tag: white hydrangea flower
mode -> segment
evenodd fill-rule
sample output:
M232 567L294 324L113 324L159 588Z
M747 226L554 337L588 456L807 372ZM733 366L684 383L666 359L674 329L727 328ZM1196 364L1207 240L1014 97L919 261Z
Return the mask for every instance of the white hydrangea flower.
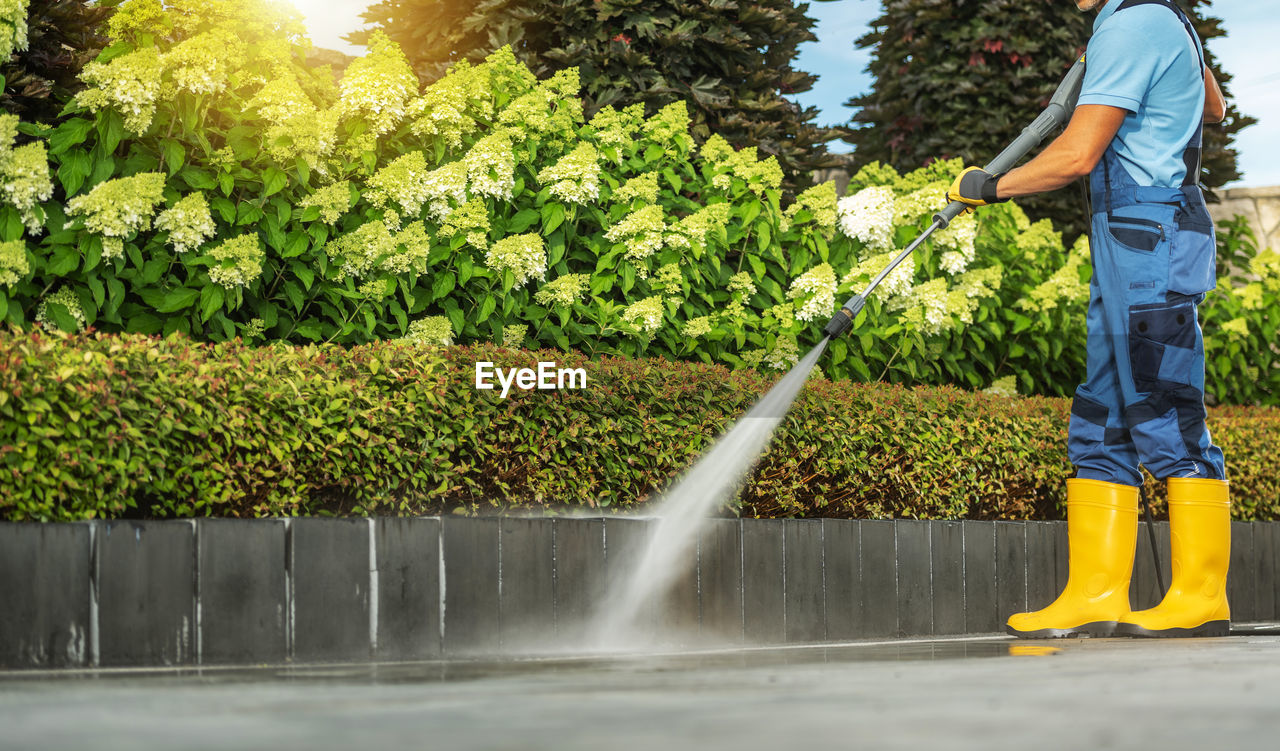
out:
M462 146L463 138L477 130L479 125L469 112L478 105L477 114L489 120L493 117L492 93L489 89L489 69L493 66L489 63L473 67L468 61L463 60L454 64L444 77L427 87L421 96L409 103L406 114L411 120L409 131L417 137L434 136L441 137L449 148L456 149Z
M509 133L505 130L489 134L475 143L463 158L466 168L472 194L510 200L514 189L514 180L515 158Z
M941 211L947 204L945 196L948 186L938 183L925 186L897 199L894 206L895 218L897 222L905 224L913 224L923 218L928 218Z
M738 291L742 291L746 297L755 294L757 290L753 280L748 272L742 271L731 276L728 288L731 292Z
M216 228L207 203L202 192L198 191L182 198L170 208L163 211L156 217L155 226L157 230L168 232L170 243L179 254L198 248L207 239L214 235Z
M635 133L639 131L644 121L644 104L638 103L626 107L621 111L607 105L599 110L589 123L596 133L596 139L602 148L617 148L633 142Z
M542 169L536 177L540 185L549 185L550 194L554 197L566 202L576 204L586 204L594 201L599 195L600 166L598 162L599 154L594 146L584 142L553 164Z
M256 233L248 233L227 240L212 249L209 253L217 263L209 268L210 280L228 289L247 286L261 276L263 262L265 257ZM229 261L233 265L229 268L225 268L224 263Z
M135 232L150 228L156 205L162 202L165 177L162 173L150 172L106 181L97 185L87 194L72 198L67 204L69 216L84 216L85 227L90 231L111 238L126 238Z
M565 274L545 284L535 293L535 300L539 305L571 307L580 299L588 286L589 276L585 274Z
M442 222L450 215L454 205L463 205L467 199L468 166L463 159L443 165L430 172L424 177L422 186L429 201L428 210L432 218L437 222Z
M787 230L790 224L801 210L808 210L812 215L814 224L821 230L825 231L833 229L836 225L838 216L837 199L834 182L828 181L810 188L798 195L794 203L785 210L783 220L783 231Z
M764 363L775 369L785 371L795 366L799 361L798 345L795 339L791 337L779 337L775 343L774 349L763 357Z
M502 342L504 346L511 347L518 347L522 345L527 335L528 329L528 324L512 324L503 327L503 333Z
M22 239L0 242L0 286L10 287L23 279L30 271L30 266L26 256L26 244Z
M18 120L16 116L0 114L0 131L5 131L0 138L0 200L15 207L28 231L34 235L41 230L43 221L35 209L38 203L49 200L54 192L45 144L41 141L34 141L14 149L11 147Z
M77 323L77 332L82 331L87 323L79 298L70 286L64 286L55 292L42 299L37 310L36 322L48 331L53 332L60 330L56 323L48 318L48 303L58 303L64 306Z
M322 222L329 225L334 225L350 208L350 181L342 180L319 189L304 197L299 204L303 208L309 208L314 207L319 209L319 217Z
M949 328L953 322L950 314L949 293L944 279L937 278L915 286L899 303L908 310L906 318L917 324L926 335L936 335Z
M332 260L340 266L339 281L348 277L361 278L378 264L395 255L397 247L396 237L392 235L383 221L373 220L365 223L355 230L331 240L326 246L326 251L330 252Z
M198 94L212 94L225 90L229 74L244 64L244 43L235 35L223 29L215 29L184 40L175 45L162 56L162 62L176 88Z
M368 54L350 63L339 85L339 107L344 117L358 116L369 124L372 134L378 136L391 132L404 119L409 101L417 95L418 79L401 49L380 30L374 30L368 40Z
M871 186L838 201L839 226L846 236L859 241L872 250L889 250L893 245L895 195L891 188L883 186Z
M915 262L913 256L908 256L890 273L872 293L877 299L886 300L906 294L911 290L915 273ZM867 258L855 266L841 279L841 287L862 280L868 282L883 270L895 257L896 253L885 253Z
M427 178L429 173L423 153L415 150L401 155L375 173L367 182L366 198L375 208L386 208L390 202L398 205L406 215L415 216L419 214L424 203L431 197L427 187Z
M663 320L664 310L661 296L652 296L632 304L623 310L622 316L623 320L630 324L634 325L642 332L653 332L660 328Z
M456 235L464 235L468 244L481 251L489 247L488 234L490 230L490 219L487 206L483 199L473 198L449 213L439 226L438 235L442 238L451 238Z
M837 284L834 270L829 264L823 263L798 277L792 283L787 294L788 299L804 302L794 316L801 321L809 321L830 316L834 309Z
M687 247L690 242L701 246L706 244L707 238L713 231L727 226L730 214L730 205L726 203L717 203L706 206L691 214L681 219L673 226L674 232L667 236L668 244L674 245L672 238L676 236L682 237L685 241L680 247Z
M397 275L413 272L422 274L427 269L431 240L422 221L418 220L410 224L393 237L398 249L381 263L382 270ZM404 252L398 252L400 247L404 248Z
M630 179L612 193L611 198L615 203L628 203L638 198L645 203L655 203L659 194L658 175L657 171L650 171Z
M686 337L695 338L706 335L712 331L712 316L701 316L689 320L685 325L683 332Z
M0 60L8 60L15 51L24 51L28 49L28 12L29 0L0 0Z
M398 340L422 345L440 345L447 346L451 344L454 331L451 322L444 316L427 316L410 323L408 335Z
M500 271L510 269L515 277L514 287L518 288L534 277L543 278L546 270L547 258L543 241L539 235L531 233L507 237L493 244L486 253L486 265Z
M955 218L947 227L935 232L933 238L937 246L954 249L944 253L941 262L944 269L953 275L959 274L966 270L973 261L976 254L975 242L977 233L977 220L971 212Z
M656 204L651 204L629 214L608 230L605 234L605 239L611 242L627 244L624 256L631 260L641 260L653 254L663 247L666 227L661 206Z
M123 113L125 129L139 136L149 128L155 113L157 100L160 93L163 64L158 48L147 46L114 58L107 63L91 62L84 67L80 77L88 87L75 96L77 103L95 112L105 107L111 107Z

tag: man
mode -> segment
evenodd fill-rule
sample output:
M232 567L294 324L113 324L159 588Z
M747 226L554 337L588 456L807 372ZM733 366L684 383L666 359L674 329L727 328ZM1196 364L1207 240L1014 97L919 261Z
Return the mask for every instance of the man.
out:
M1094 270L1087 319L1087 381L1076 390L1068 432L1068 454L1077 474L1067 481L1069 580L1060 597L1042 611L1015 614L1007 622L1008 633L1029 638L1119 634L1137 636L1215 636L1229 633L1229 613L1225 591L1230 541L1229 502L1222 450L1211 443L1203 406L1204 354L1196 308L1215 284L1215 245L1212 226L1198 184L1202 122L1220 122L1225 104L1191 24L1172 0L1074 0L1081 10L1099 9L1085 57L1086 74L1076 110L1064 133L1028 164L997 177L974 167L963 171L948 192L948 198L977 206L1059 188L1082 176L1089 176L1092 206L1091 252ZM1174 581L1157 607L1131 613L1128 596L1136 542L1140 462L1157 478L1168 483Z

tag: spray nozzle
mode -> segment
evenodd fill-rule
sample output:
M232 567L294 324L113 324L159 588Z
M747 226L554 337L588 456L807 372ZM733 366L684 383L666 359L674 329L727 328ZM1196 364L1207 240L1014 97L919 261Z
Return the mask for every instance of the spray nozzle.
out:
M847 302L830 320L823 329L827 337L833 339L838 337L851 328L853 322L865 303L865 298L861 295L856 295Z

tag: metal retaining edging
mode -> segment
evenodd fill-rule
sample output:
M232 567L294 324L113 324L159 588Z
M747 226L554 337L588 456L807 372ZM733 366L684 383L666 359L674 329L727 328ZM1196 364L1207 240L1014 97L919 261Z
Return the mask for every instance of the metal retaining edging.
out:
M0 523L0 668L195 665L426 659L473 654L514 654L554 645L581 645L589 615L614 575L651 531L650 520L630 518L447 518L122 521L46 524ZM663 605L647 612L647 626L677 635L681 643L776 644L908 636L999 632L1008 613L1042 606L1053 599L1067 578L1064 522L785 520L721 520L711 521ZM1234 523L1229 593L1235 623L1279 619L1277 561L1280 523ZM1157 592L1146 533L1139 535L1131 599L1137 609L1155 604ZM1168 566L1168 525L1158 524L1161 559Z

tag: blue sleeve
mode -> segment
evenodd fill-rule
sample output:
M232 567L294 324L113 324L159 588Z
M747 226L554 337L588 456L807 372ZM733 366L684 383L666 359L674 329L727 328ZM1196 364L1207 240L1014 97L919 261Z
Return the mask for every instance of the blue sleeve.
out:
M1078 104L1091 104L1108 105L1137 113L1154 81L1161 57L1158 50L1152 49L1148 37L1140 30L1125 24L1111 23L1098 30L1089 41L1086 53L1086 72Z

